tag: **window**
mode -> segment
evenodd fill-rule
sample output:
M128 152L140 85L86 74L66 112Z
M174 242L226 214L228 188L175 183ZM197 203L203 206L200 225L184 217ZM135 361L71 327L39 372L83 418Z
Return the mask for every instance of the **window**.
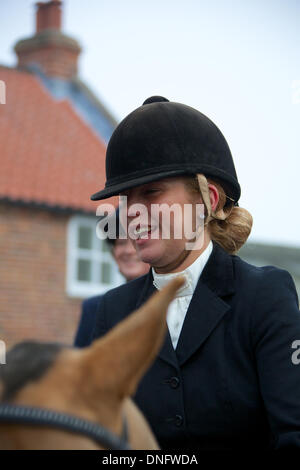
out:
M97 221L96 217L75 216L70 219L68 227L67 242L67 291L68 295L78 297L87 297L103 293L110 289L119 285L125 281L119 272L116 264L111 254L108 246L105 240L98 239L96 235L96 225Z

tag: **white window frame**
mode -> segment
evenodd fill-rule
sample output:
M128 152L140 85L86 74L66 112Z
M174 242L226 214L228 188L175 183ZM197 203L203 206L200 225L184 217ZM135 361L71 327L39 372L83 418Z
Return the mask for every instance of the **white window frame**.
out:
M107 291L125 282L124 277L120 274L117 265L109 252L102 252L99 246L102 243L108 243L104 240L99 240L96 236L96 217L89 216L76 215L70 218L67 229L67 238L66 289L67 295L71 297L78 297L83 298L105 293ZM110 262L112 269L113 284L106 284L95 282L96 276L96 268L102 262ZM92 281L79 281L77 278L77 262L79 258L84 258L92 261L92 273L91 272ZM94 236L92 240L92 250L88 249L79 248L78 238L79 228L82 226L92 228L92 232ZM99 263L93 263L94 261Z

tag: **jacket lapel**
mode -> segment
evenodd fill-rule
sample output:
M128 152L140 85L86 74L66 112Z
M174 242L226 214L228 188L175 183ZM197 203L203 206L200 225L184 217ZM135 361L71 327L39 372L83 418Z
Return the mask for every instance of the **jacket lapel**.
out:
M230 305L221 298L230 295L235 291L234 284L234 275L231 257L217 243L213 242L213 250L206 264L200 277L186 315L178 342L176 352L180 366L189 359L189 358L205 341L230 308Z
M190 356L202 345L229 309L230 305L221 298L233 294L235 290L233 266L231 256L219 245L213 241L213 250L203 270L198 282L187 312L175 352L171 340L168 327L163 345L159 353L160 358L177 368L187 361ZM142 291L136 303L136 308L138 308L157 290L153 284L152 269L148 274Z

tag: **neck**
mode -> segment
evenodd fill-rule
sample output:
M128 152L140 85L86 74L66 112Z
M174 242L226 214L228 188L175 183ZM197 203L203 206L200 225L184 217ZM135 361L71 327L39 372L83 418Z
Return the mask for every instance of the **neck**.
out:
M171 262L165 265L161 266L152 266L157 274L163 274L180 272L184 270L192 264L193 264L196 259L204 252L208 245L211 240L209 236L205 232L204 237L204 242L202 247L198 250L183 250L177 258Z

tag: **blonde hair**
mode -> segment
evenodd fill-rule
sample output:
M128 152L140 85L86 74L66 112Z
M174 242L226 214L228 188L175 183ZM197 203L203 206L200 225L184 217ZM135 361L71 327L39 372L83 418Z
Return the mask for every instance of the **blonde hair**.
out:
M217 242L226 251L230 254L236 254L246 241L251 231L253 223L252 215L245 209L234 205L234 200L227 196L225 190L226 183L215 178L207 178L202 174L197 174L196 176L186 177L185 182L187 189L193 193L200 193L205 207L205 224L208 228L211 239ZM212 211L209 194L208 183L213 184L218 189L219 199L216 209Z

